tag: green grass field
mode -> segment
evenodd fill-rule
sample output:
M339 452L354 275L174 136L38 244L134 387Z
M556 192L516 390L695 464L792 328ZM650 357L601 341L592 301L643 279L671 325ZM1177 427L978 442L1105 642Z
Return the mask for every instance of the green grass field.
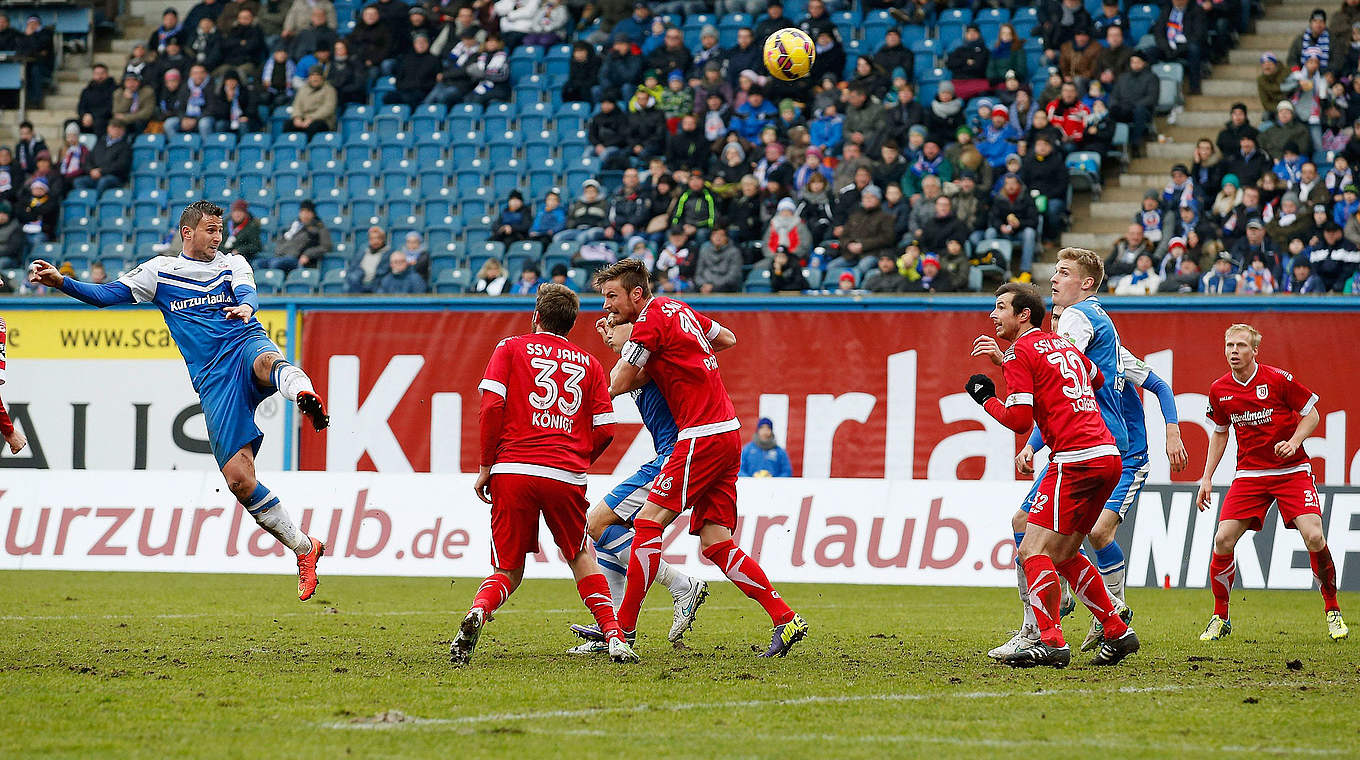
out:
M643 615L642 665L626 666L568 656L567 623L589 619L571 583L530 579L486 630L472 665L456 671L446 661L451 633L477 586L473 580L325 577L315 601L297 603L291 577L39 572L0 572L0 757L535 757L539 756L754 757L1016 756L1038 750L1048 757L1242 755L1358 756L1360 749L1360 636L1337 645L1327 640L1318 596L1311 592L1235 592L1234 637L1212 646L1196 640L1211 604L1206 591L1132 590L1143 651L1116 669L1088 668L1084 654L1069 670L1012 671L983 656L1018 621L1014 591L786 584L784 594L814 627L811 637L784 661L756 659L752 647L768 644L768 619L732 587L719 583L682 650L665 643L669 599L657 591ZM1089 621L1081 610L1064 627L1078 643ZM1360 594L1346 594L1342 607L1360 611Z

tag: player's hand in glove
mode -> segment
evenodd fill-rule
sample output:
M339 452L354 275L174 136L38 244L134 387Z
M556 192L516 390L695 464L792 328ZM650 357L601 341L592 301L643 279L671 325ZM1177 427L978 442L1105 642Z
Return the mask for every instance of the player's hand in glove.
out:
M965 388L966 392L980 405L984 404L988 399L996 397L995 385L991 378L983 374L975 374L968 379Z

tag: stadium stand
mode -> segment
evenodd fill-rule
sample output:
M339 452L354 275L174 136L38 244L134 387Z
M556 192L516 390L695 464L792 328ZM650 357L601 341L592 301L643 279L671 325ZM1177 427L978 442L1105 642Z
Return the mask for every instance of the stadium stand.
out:
M1308 4L1273 5L1269 21L1249 0L1201 6L1179 0L1121 6L1117 0L1056 0L1020 8L900 3L791 0L760 15L662 14L621 5L618 17L579 18L577 6L531 0L505 0L459 13L458 4L351 3L319 1L315 7L213 18L198 5L164 17L109 75L95 71L70 119L77 129L53 155L49 190L61 207L4 267L47 254L76 266L97 261L111 277L148 249L174 252L174 207L201 196L228 206L228 239L246 228L261 239L261 290L292 293L531 292L538 277L585 288L590 272L620 255L643 256L666 291L758 293L784 288L892 292L978 290L1001 279L1043 277L1057 241L1108 250L1111 229L1123 234L1110 252L1110 287L1118 292L1349 289L1360 233L1346 156L1360 103L1356 55L1319 35ZM820 50L810 77L788 84L765 75L759 45L772 32L792 25L810 33ZM1241 156L1215 129L1240 99L1268 157ZM12 217L27 223L33 147L19 144L10 159ZM1279 63L1259 85L1288 93L1291 116L1250 96L1250 64L1270 51ZM129 177L103 167L93 186L87 178L120 150L106 123L128 123ZM728 254L709 240L713 228L724 227L743 264L738 278L712 264ZM423 287L384 284L393 251L403 251ZM1333 14L1331 40L1348 39L1360 12L1347 4ZM264 272L286 249L294 274ZM296 254L315 247L317 223L327 232L324 254ZM1342 227L1339 242L1323 226L1323 213ZM1199 135L1211 138L1206 155L1191 155ZM227 42L257 55L223 54Z

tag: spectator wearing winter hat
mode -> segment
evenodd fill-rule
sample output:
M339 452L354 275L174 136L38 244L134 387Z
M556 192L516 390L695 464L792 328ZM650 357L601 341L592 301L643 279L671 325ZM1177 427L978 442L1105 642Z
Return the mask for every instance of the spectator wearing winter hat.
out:
M51 192L48 183L42 179L36 179L20 197L18 217L21 224L21 229L26 238L30 248L56 239L58 231L57 222L60 209L59 202Z
M1311 263L1307 256L1300 256L1291 263L1289 270L1280 287L1280 292L1300 295L1321 294L1326 292L1326 288L1320 277L1313 273ZM1354 275L1345 282L1344 292L1348 294L1360 293L1360 283L1356 283L1356 276Z
M240 255L252 262L263 250L261 226L258 220L252 217L245 199L236 199L232 204L223 225L223 241L219 249L224 253Z
M527 238L532 221L532 217L529 210L523 201L523 197L518 189L512 189L509 194L505 204L498 213L494 225L492 239L507 244L514 243Z
M1225 158L1223 165L1224 173L1231 173L1241 179L1243 189L1257 185L1262 176L1272 170L1272 160L1257 146L1257 136L1245 133L1240 136L1238 151Z
M940 83L935 96L926 110L924 124L930 138L938 144L946 144L953 139L959 126L965 125L965 117L963 110L965 103L956 96L954 85L949 80Z
M1151 255L1143 254L1137 258L1133 272L1119 279L1115 288L1115 293L1119 295L1147 295L1156 293L1162 282L1161 276L1156 272ZM1173 239L1173 244L1179 246L1180 250L1185 250L1184 240Z
M585 180L582 184L579 197L570 204L566 213L565 228L555 236L554 241L569 240L588 242L604 237L604 228L608 219L608 205L601 192L601 184L593 178Z
M1309 215L1300 212L1300 201L1296 192L1286 192L1281 198L1278 213L1266 224L1266 233L1278 246L1283 247L1291 236L1304 232L1310 225Z
M877 259L877 268L865 275L861 288L872 293L895 293L900 292L907 286L907 279L899 272L897 263L893 254L889 252L882 252Z
M1293 40L1286 60L1289 66L1296 69L1303 65L1308 48L1317 48L1323 69L1327 68L1334 52L1345 47L1345 39L1334 44L1327 25L1327 15L1325 10L1317 8L1310 14L1307 27Z
M1326 291L1341 292L1360 267L1360 248L1343 236L1341 226L1329 221L1323 228L1323 239L1307 250L1307 255L1314 272L1321 280Z
M810 253L813 241L811 233L806 223L797 213L797 204L790 198L783 198L778 202L776 213L770 220L764 240L766 252L776 251L783 246L795 260L801 260Z
M1282 66L1274 53L1266 52L1260 56L1260 72L1257 77L1257 88L1259 100L1265 120L1271 120L1277 109L1277 104L1286 99L1288 95L1298 84L1290 78L1290 71Z
M275 243L275 255L267 260L263 267L291 271L300 267L317 268L322 257L332 249L331 234L324 224L317 216L314 203L309 200L303 200L300 205L298 215Z
M1139 255L1153 254L1153 246L1146 238L1142 225L1134 223L1128 226L1125 236L1116 242L1105 262L1105 272L1108 280L1112 283L1118 278L1133 273Z
M80 125L76 122L69 122L64 132L64 138L58 168L64 187L71 187L77 177L82 176L88 172L90 157L90 150L80 140Z
M1062 44L1059 49L1058 67L1065 79L1076 82L1079 88L1084 88L1085 82L1095 77L1098 73L1098 61L1103 49L1101 45L1093 41L1093 31L1090 26L1082 25L1074 28L1072 39Z
M983 157L994 170L1004 168L1006 156L1016 151L1016 145L1023 135L1009 122L1009 112L1005 105L997 104L992 107L989 121L983 127L977 138L976 145Z
M113 94L112 114L109 121L119 123L126 131L137 134L143 130L154 114L156 98L152 88L143 84L140 75L128 73L123 79L123 86Z
M718 204L713 192L707 187L702 173L695 171L690 174L685 189L675 198L669 210L669 223L673 226L679 226L688 238L703 237L714 227L717 218Z
M1210 271L1204 274L1200 282L1200 292L1211 294L1231 294L1237 291L1239 282L1234 270L1234 263L1230 254L1222 252L1216 258Z
M906 283L902 289L906 292L943 293L953 292L956 288L953 278L948 268L942 266L940 257L934 254L927 253L920 258L921 275L918 279Z
M937 141L929 138L924 144L922 154L909 168L902 178L902 189L915 204L921 192L921 182L925 176L936 176L944 183L953 179L953 167L945 156Z
M240 136L257 130L258 110L251 88L244 86L236 72L227 72L222 81L222 89L210 103L209 118L200 121L209 125L218 132L233 132Z
M762 417L758 421L756 435L742 450L739 476L765 478L773 477L786 478L794 476L788 453L778 443L774 433L772 419Z

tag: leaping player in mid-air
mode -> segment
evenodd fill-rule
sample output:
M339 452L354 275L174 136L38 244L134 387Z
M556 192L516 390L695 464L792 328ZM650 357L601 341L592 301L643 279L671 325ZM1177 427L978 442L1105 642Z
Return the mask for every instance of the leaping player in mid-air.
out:
M984 374L972 375L965 390L988 414L1016 433L1027 433L1035 423L1055 451L1032 503L1019 553L1040 637L1000 659L1014 667L1050 666L1067 667L1071 656L1060 627L1060 577L1068 580L1073 592L1103 625L1103 639L1092 665L1114 665L1140 648L1134 631L1121 619L1094 565L1077 550L1098 519L1122 472L1120 453L1103 419L1095 394L1106 382L1097 364L1062 336L1041 330L1045 307L1035 288L1015 282L999 287L992 317L997 337L1012 344L1003 356L1003 374L1008 394L1004 403L998 399L994 382Z
M641 466L638 471L618 485L588 512L586 529L594 543L598 563L608 582L616 611L623 599L633 536L632 523L650 494L650 483L657 477L674 450L678 434L674 418L656 383L650 382L630 393L652 438L656 457ZM707 581L695 579L681 572L662 559L659 564L656 581L669 589L673 599L673 621L667 638L673 642L679 641L692 626L699 608L708 596ZM593 654L607 651L607 642L598 625L572 624L571 631L586 641L568 651L575 654ZM631 324L610 325L606 316L596 323L597 332L614 353L619 353L631 334Z
M1230 634L1229 597L1236 573L1234 548L1247 530L1259 530L1272 503L1277 504L1284 526L1298 531L1309 554L1311 567L1322 596L1329 637L1336 642L1347 638L1349 632L1338 605L1336 568L1324 534L1320 500L1312 477L1311 464L1302 444L1319 425L1318 398L1288 372L1256 361L1262 335L1249 324L1232 324L1225 333L1225 355L1230 371L1211 383L1207 415L1216 428L1210 437L1206 464L1199 487L1197 503L1201 512L1211 506L1212 478L1226 450L1230 429L1235 431L1238 446L1236 473L1220 507L1209 574L1216 607L1200 640L1216 641Z
M264 436L253 420L256 407L277 390L309 419L316 432L326 428L330 420L306 373L285 359L255 316L259 307L252 268L243 257L219 252L223 236L223 209L205 200L187 205L178 221L184 249L178 257L154 257L111 283L93 284L63 276L51 262L36 260L29 278L95 307L151 302L158 307L185 361L205 417L210 446L230 491L259 525L297 555L299 600L311 599L317 586L316 565L326 548L323 543L300 532L274 494L256 479L255 460Z
M626 258L597 272L593 282L602 295L610 326L631 323L633 329L610 376L610 395L617 396L655 382L676 418L679 428L675 450L652 483L650 494L634 521L635 534L627 573L626 590L617 621L627 635L634 635L641 605L658 572L664 528L689 509L691 533L698 535L701 550L740 590L763 607L774 624L771 645L762 656L784 656L808 634L808 624L781 598L756 560L745 554L732 539L737 520L736 492L741 446L735 409L720 376L715 352L736 345L735 334L680 301L652 294L649 272L640 260Z

